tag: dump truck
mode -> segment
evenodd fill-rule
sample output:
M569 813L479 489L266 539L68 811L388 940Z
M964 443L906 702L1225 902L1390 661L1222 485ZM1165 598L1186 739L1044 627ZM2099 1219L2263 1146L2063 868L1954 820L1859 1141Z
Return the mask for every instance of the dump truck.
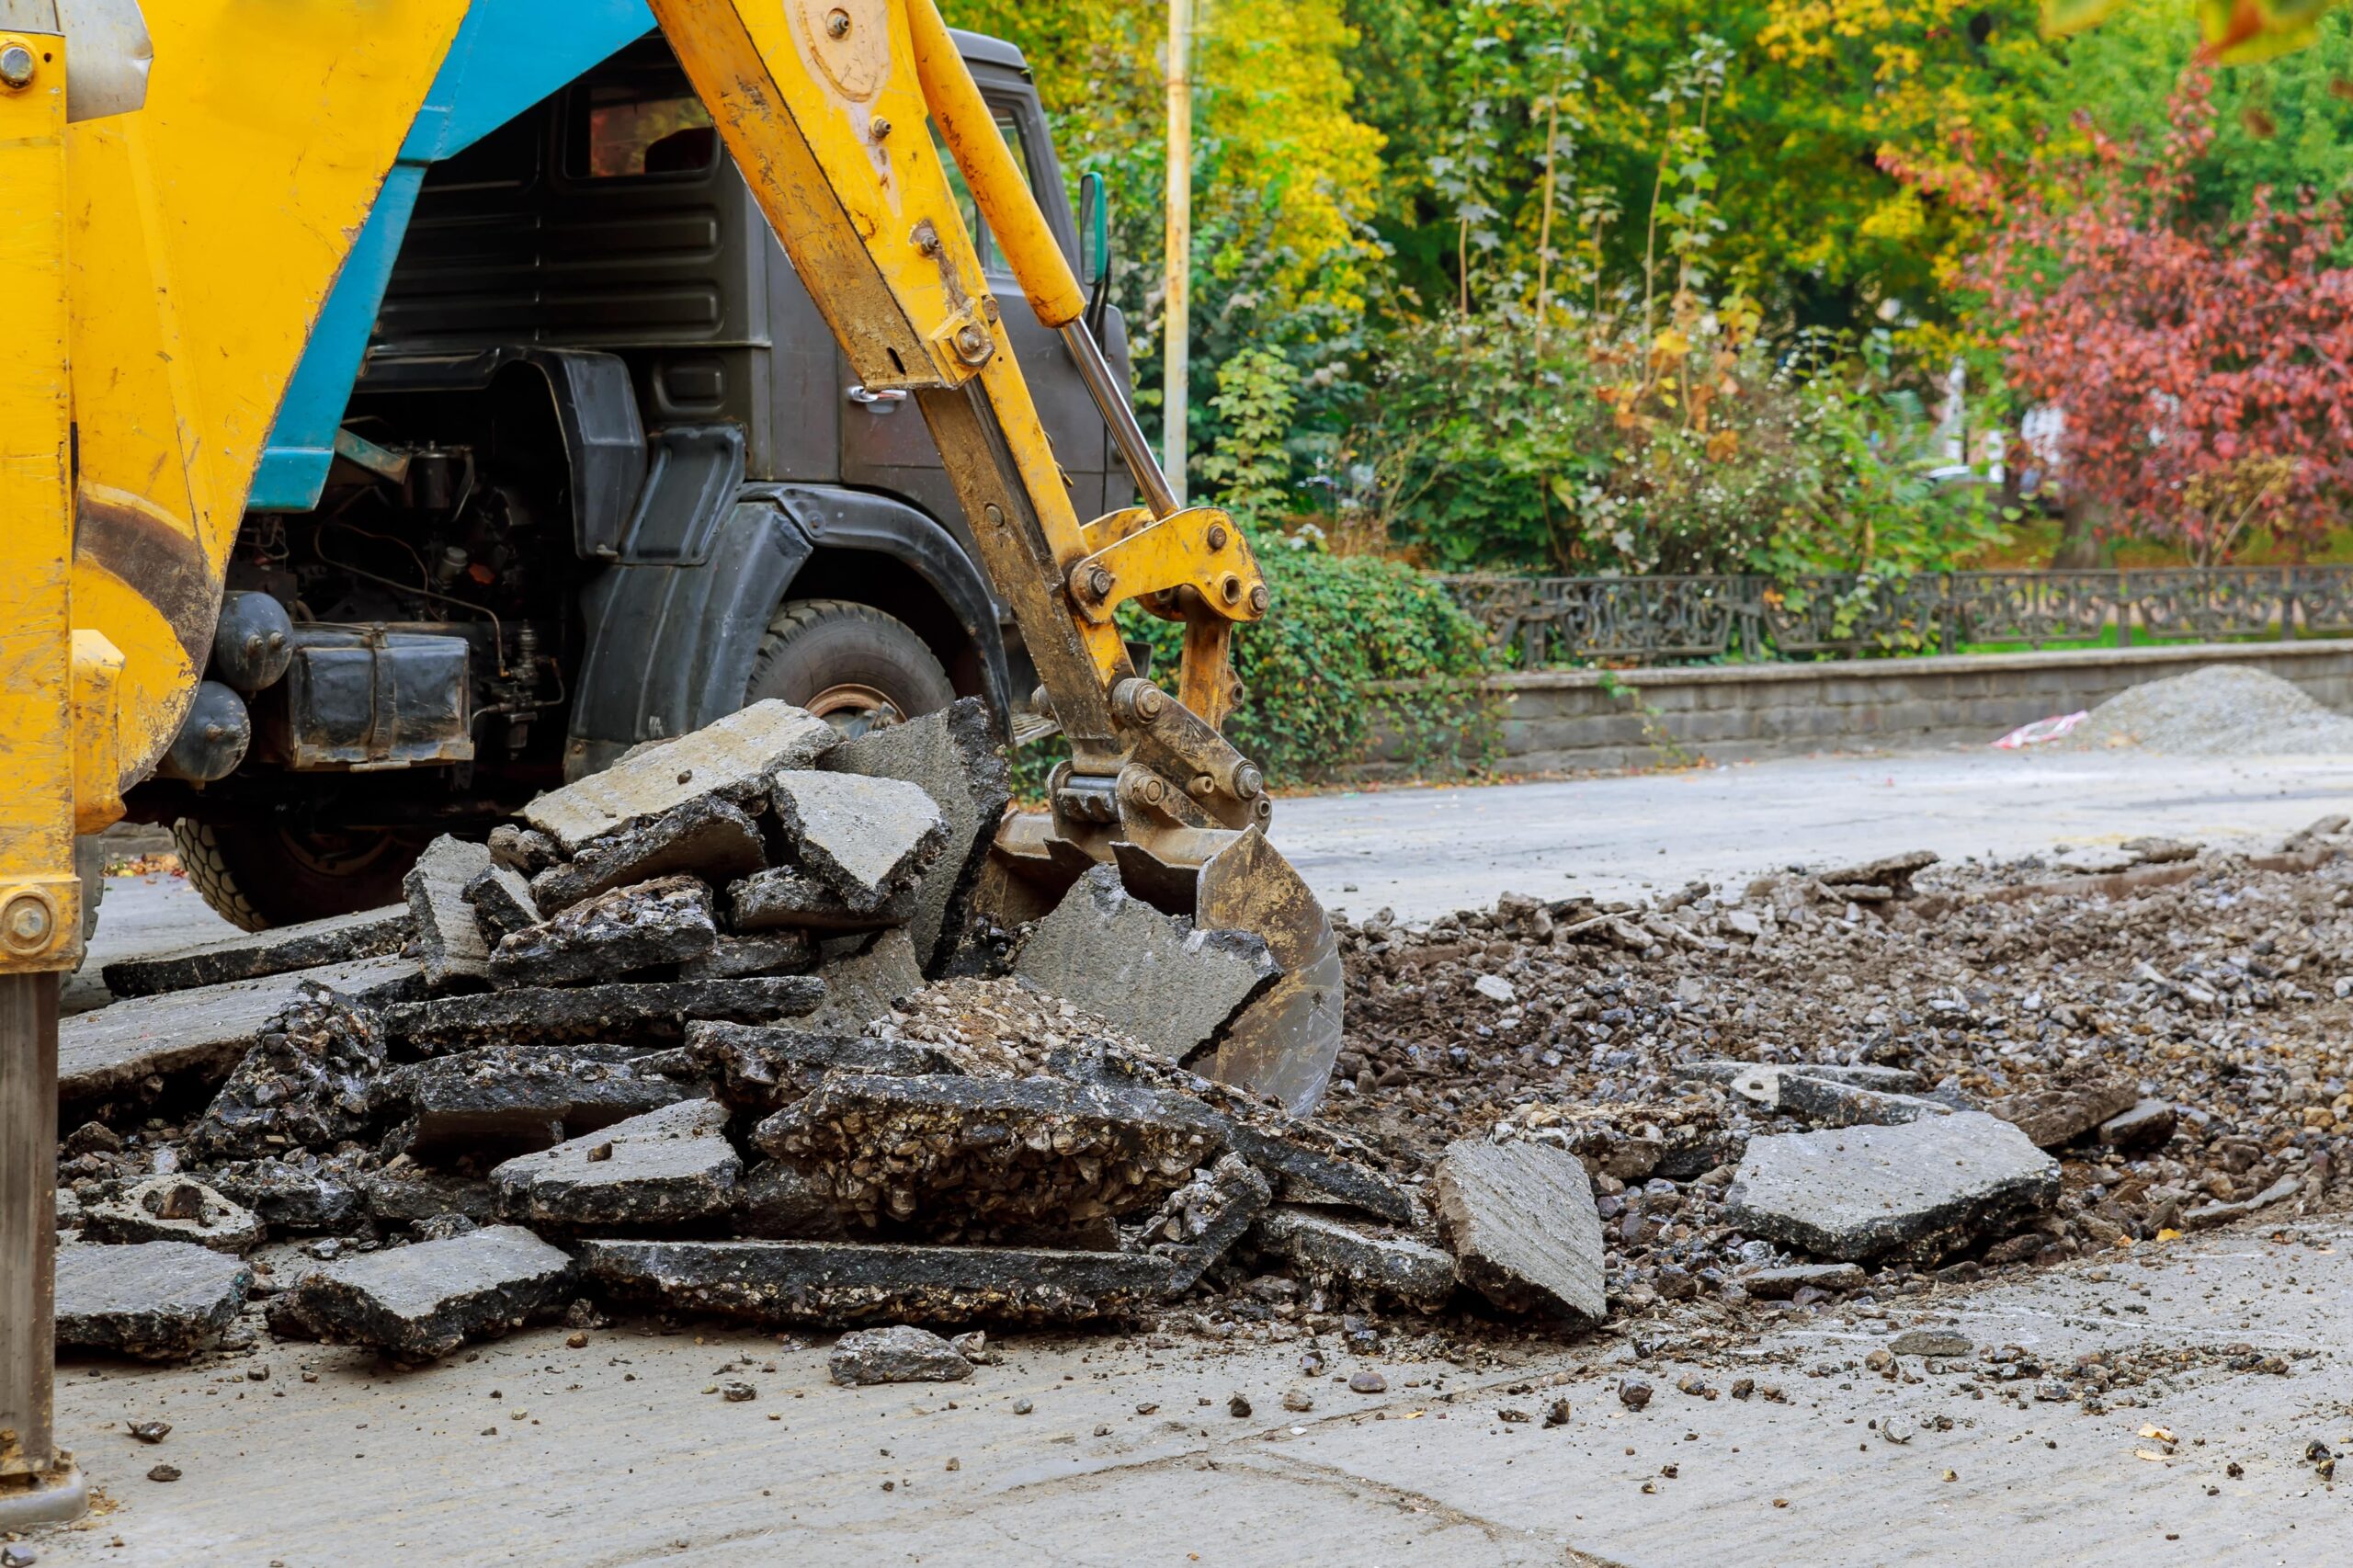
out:
M0 639L6 676L0 779L0 1528L74 1513L84 1498L51 1430L57 983L85 943L76 842L131 814L186 823L208 892L250 923L366 901L419 834L481 824L540 789L775 693L870 724L965 688L1057 726L1068 747L1038 812L1010 812L995 835L985 892L993 917L1017 925L1101 866L1162 910L1262 937L1279 975L1228 1023L1201 1070L1298 1110L1320 1096L1339 1040L1340 968L1329 920L1268 840L1266 780L1219 729L1237 698L1231 639L1270 605L1246 537L1221 509L1179 506L1130 408L1113 315L1071 264L1079 238L1017 55L950 31L928 0L0 0L0 284L13 351L0 361ZM1128 606L1183 625L1183 658L1165 687L1139 664L1118 622Z

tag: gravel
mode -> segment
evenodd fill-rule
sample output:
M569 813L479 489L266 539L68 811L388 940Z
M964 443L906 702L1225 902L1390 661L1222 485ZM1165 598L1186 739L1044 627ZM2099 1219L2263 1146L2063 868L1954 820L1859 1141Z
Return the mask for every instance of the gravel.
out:
M1867 1064L1909 1070L1931 1097L1965 1110L2116 1076L2179 1111L2171 1137L2154 1147L2110 1148L2092 1134L2063 1149L2057 1204L2014 1233L1984 1233L1938 1267L1888 1261L1841 1281L1885 1299L1983 1271L2108 1255L2175 1230L2201 1204L2248 1200L2295 1176L2298 1210L2321 1202L2353 1154L2353 862L2336 853L2353 842L2310 829L2296 838L2322 857L2316 869L2260 869L2245 857L2210 853L2161 867L2183 879L2094 892L2039 858L1932 869L1911 899L1858 904L1797 870L1736 889L1693 886L1645 908L1506 897L1496 909L1404 926L1381 915L1339 932L1349 975L1346 1037L1323 1119L1375 1149L1392 1176L1427 1175L1455 1139L1534 1140L1571 1150L1593 1171L1613 1318L1696 1300L1720 1312L1790 1311L1751 1301L1743 1274L1817 1261L1728 1223L1724 1192L1749 1139L1815 1125L1689 1070L1708 1062ZM1825 1292L1797 1291L1801 1310Z
M2353 720L2329 710L2292 683L2268 673L2243 665L2217 665L2133 687L2097 707L2088 720L2053 746L2089 751L2130 746L2162 755L2200 756L2353 754Z

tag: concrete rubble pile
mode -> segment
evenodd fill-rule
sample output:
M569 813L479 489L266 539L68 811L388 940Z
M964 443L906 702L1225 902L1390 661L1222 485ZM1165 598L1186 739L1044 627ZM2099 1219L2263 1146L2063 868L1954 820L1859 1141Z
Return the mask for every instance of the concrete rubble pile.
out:
M1549 1146L1465 1144L1440 1172L1437 1209L1354 1140L1187 1071L1282 972L1256 935L1192 928L1094 872L1017 940L973 913L972 888L1009 793L1006 767L976 702L854 741L797 709L767 702L541 797L481 843L437 839L408 878L406 910L142 962L140 1004L233 1008L244 1031L153 1072L158 1040L87 1046L92 1067L70 1088L60 1194L70 1342L151 1357L190 1356L233 1340L242 1313L280 1336L366 1346L410 1364L535 1321L632 1309L839 1327L1131 1320L1279 1274L1313 1312L1347 1304L1435 1312L1466 1290L1503 1311L1588 1324L1605 1316L1600 1222L1584 1165ZM888 1341L844 1358L848 1378L923 1361L924 1346ZM404 970L339 986L355 960ZM244 987L286 985L264 1017Z
M2221 854L2158 837L1995 865L1938 866L1927 852L1831 869L1794 868L1737 890L1698 884L1643 903L1506 897L1494 908L1410 926L1385 913L1339 929L1349 976L1348 1028L1324 1115L1404 1170L1440 1170L1466 1141L1506 1151L1536 1146L1571 1155L1590 1174L1604 1230L1606 1292L1613 1315L1688 1304L1707 1316L1824 1307L1841 1298L1919 1294L1997 1269L2090 1256L2254 1215L2283 1218L2326 1202L2353 1158L2353 1058L2346 1044L2353 997L2353 871L2343 817L2298 833L2276 854Z
M2316 824L2273 856L2221 855L2164 839L2003 865L1939 866L1923 853L1628 903L1519 898L1427 924L1336 920L1347 973L1347 1033L1322 1109L1302 1119L1187 1070L1280 973L1255 937L1192 928L1090 873L1042 920L1007 933L972 907L1008 778L976 703L856 740L771 703L542 798L483 845L437 843L395 915L140 961L143 995L68 1023L60 1201L62 1341L148 1358L197 1356L256 1331L369 1346L409 1362L534 1321L638 1312L870 1330L837 1358L843 1381L952 1377L987 1355L977 1334L946 1342L915 1327L1112 1321L1257 1342L1339 1328L1357 1344L1393 1323L1445 1335L1617 1330L1659 1311L1723 1321L1903 1296L2325 1202L2353 1153L2353 874L2343 818Z

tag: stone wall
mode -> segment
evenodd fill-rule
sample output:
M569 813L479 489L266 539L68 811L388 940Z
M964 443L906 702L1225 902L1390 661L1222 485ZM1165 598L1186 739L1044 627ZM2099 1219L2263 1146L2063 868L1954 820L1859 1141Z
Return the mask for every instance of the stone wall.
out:
M1514 773L1621 770L1703 759L1722 762L1831 751L1918 749L1988 743L2021 723L2093 707L2131 686L2219 663L2250 665L2295 683L2325 706L2353 712L2353 641L2205 644L1720 666L1665 667L1613 672L1608 678L1626 697L1611 696L1602 671L1540 671L1500 676L1490 684L1505 699L1503 770ZM1401 770L1392 750L1358 771L1376 778Z

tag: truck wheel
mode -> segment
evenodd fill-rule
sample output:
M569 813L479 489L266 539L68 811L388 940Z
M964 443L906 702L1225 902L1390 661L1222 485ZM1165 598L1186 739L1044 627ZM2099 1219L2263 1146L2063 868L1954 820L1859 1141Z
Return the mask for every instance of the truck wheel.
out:
M299 830L280 824L210 824L182 818L172 826L184 870L212 910L236 926L253 931L398 903L405 897L401 882L422 851L425 839L404 833L341 834Z
M957 697L949 676L927 645L904 623L871 607L835 598L785 602L773 618L755 659L745 701L781 699L826 720L849 738L949 706Z

